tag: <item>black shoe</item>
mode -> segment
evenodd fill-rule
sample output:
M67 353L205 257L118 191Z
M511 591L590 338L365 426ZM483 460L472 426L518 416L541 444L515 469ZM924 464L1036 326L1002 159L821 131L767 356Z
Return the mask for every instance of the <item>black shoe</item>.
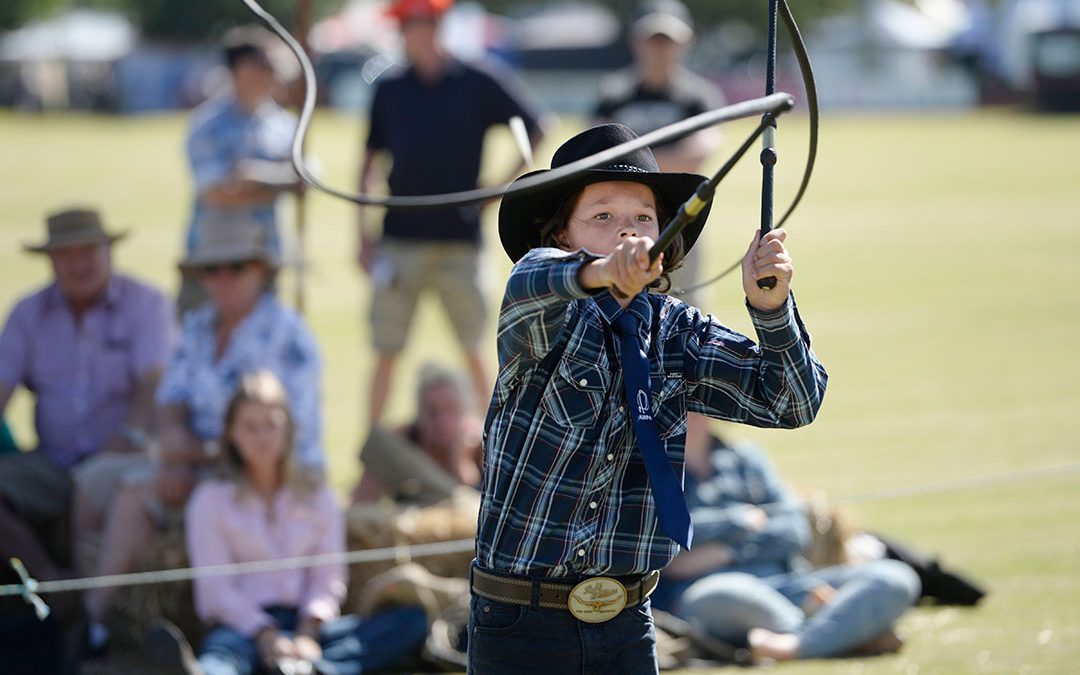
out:
M144 641L144 651L152 663L163 673L170 675L204 675L204 671L199 664L189 642L177 626L167 620L155 620L148 630Z

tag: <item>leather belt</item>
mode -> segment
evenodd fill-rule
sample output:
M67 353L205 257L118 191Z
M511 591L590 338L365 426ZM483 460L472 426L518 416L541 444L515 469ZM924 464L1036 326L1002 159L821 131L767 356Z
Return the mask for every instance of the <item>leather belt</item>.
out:
M476 595L495 601L518 605L533 606L534 592L537 599L537 606L545 608L569 610L572 591L591 580L588 578L567 582L534 580L522 577L509 577L492 574L474 567L471 576L471 588ZM656 588L660 575L659 571L652 571L628 582L626 578L598 577L591 578L617 581L626 591L625 606L636 606L645 600Z

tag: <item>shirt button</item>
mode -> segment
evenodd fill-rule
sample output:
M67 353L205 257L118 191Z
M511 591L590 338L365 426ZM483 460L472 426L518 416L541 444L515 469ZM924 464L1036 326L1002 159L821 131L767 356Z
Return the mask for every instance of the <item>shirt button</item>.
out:
M579 385L583 387L588 385L588 380L585 378L583 378L579 380Z
M596 509L598 505L599 504L595 501L591 501L589 504L589 508L592 509Z
M585 550L583 549L579 549L577 552L578 557L584 557L585 555Z
M617 412L621 414L624 412L624 407L620 405L617 409Z
M614 458L614 454L612 453L608 453L610 454L607 454L606 458L608 461L612 461Z

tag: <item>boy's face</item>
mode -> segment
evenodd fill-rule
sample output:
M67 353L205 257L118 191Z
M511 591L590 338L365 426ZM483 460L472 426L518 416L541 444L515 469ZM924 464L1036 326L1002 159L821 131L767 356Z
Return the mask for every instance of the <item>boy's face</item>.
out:
M610 181L591 184L583 190L569 218L563 239L569 250L585 249L595 254L610 255L627 236L658 238L659 228L654 193L647 185L626 181Z

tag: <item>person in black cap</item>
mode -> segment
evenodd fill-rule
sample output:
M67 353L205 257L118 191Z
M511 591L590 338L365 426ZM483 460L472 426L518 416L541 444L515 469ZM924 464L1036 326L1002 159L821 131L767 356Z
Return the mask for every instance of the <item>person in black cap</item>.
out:
M653 290L698 238L708 214L707 207L651 266L648 253L666 220L704 179L698 175L660 172L652 152L644 148L574 178L503 198L499 215L500 241L515 264L507 284L498 325L499 372L485 426L483 491L472 585L469 673L656 673L657 665L649 597L663 568L692 541L692 528L682 485L686 416L689 411L758 426L791 428L811 423L821 404L828 376L814 354L789 290L793 269L782 229L753 240L743 261L743 285L759 345L683 302ZM625 126L610 124L592 128L563 143L551 161L554 169L636 138ZM756 280L776 276L772 290L759 289Z

